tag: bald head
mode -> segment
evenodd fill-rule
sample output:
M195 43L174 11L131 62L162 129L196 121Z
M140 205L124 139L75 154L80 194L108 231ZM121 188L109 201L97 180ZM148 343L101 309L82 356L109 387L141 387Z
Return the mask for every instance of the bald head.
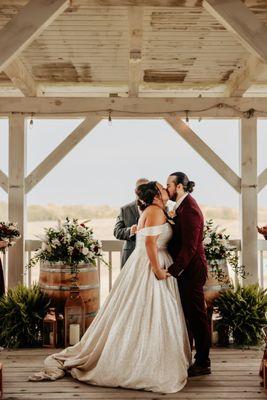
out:
M136 182L136 188L141 185L144 184L148 183L150 181L148 179L144 178L139 178Z

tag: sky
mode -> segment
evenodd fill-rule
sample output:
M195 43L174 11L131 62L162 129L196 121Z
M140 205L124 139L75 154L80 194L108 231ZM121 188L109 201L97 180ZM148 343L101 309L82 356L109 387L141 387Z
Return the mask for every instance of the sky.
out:
M152 180L157 180L164 185L169 174L176 171L184 171L196 184L194 195L200 204L212 206L224 206L238 208L239 204L239 195L200 156L163 120L113 120L110 126L107 120L103 120L27 195L27 204L72 204L120 206L134 199L134 191L135 181L142 176ZM190 120L188 125L239 175L239 120ZM27 122L27 173L31 172L82 120L35 120L31 129ZM267 120L258 120L258 173L267 167ZM6 174L8 170L8 119L0 119L0 167ZM259 194L259 206L267 207L267 187ZM7 201L7 195L0 188L0 201Z

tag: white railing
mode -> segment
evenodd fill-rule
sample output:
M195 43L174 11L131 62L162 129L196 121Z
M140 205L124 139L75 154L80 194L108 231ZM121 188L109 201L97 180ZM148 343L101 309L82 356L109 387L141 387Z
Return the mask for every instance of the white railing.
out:
M116 240L102 240L103 248L103 252L106 260L111 266L111 268L107 268L103 263L98 262L98 266L101 292L101 298L104 298L111 289L114 281L119 273L120 269L121 254L123 242ZM264 281L264 263L267 263L267 240L258 240L258 249L259 259L258 266L259 268L258 273L260 286L265 287L267 286ZM34 281L38 281L39 277L39 267L30 269L25 268L23 280L27 286L31 285ZM26 252L26 262L28 262L35 252L41 245L41 241L37 240L26 240L25 248ZM240 259L241 249L241 240L232 240L229 242L237 248L236 252ZM7 256L2 254L2 259L5 279L7 272ZM233 276L235 286L238 282L237 276Z

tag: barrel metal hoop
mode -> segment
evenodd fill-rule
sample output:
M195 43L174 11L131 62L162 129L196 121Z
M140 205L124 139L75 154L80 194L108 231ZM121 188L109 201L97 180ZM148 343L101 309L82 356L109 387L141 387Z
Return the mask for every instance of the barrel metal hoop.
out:
M41 289L51 290L64 291L70 291L71 287L70 286L56 285L57 286L52 285L48 285L41 283L40 285ZM80 291L93 289L97 289L99 288L99 284L93 284L89 285L78 285L78 288Z

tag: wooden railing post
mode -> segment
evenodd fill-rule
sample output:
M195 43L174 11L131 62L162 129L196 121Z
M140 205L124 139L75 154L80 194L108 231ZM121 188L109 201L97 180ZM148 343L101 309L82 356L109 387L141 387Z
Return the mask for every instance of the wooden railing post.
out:
M16 286L19 283L23 283L23 277L25 261L25 238L26 216L25 183L26 161L26 138L25 119L23 114L13 114L9 119L9 172L8 195L8 219L12 222L17 222L21 233L21 238L17 241L16 245L8 250L8 280L7 284L9 288Z

